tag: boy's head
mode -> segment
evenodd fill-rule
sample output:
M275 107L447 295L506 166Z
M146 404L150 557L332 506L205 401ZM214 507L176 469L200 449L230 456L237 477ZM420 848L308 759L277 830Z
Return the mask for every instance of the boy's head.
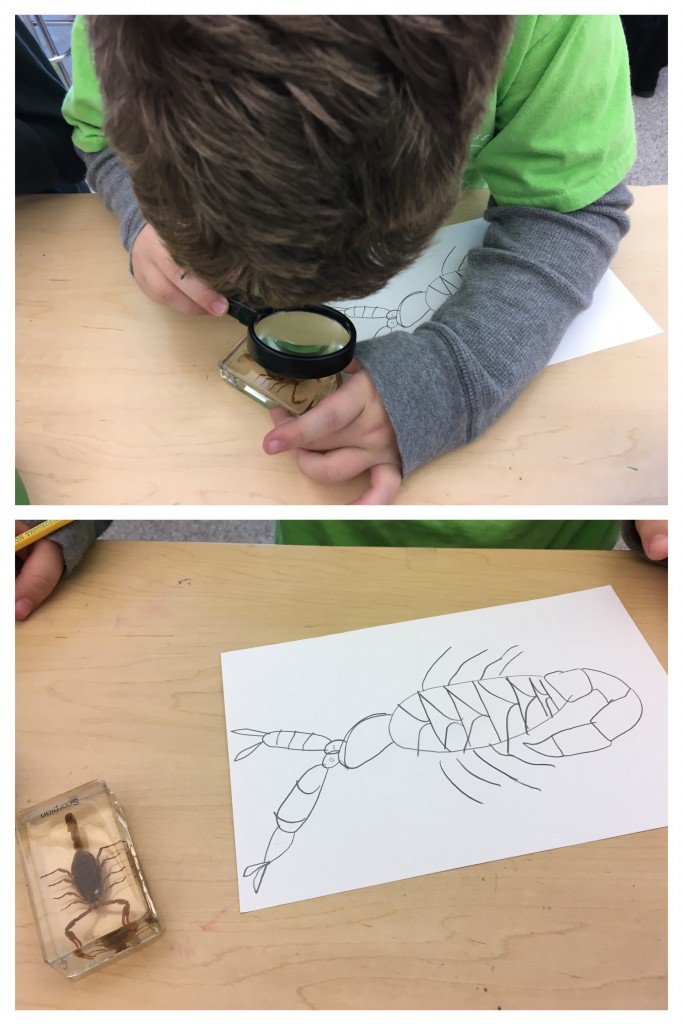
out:
M281 306L354 298L377 290L415 259L448 214L456 200L470 142L493 91L514 21L506 16L99 16L88 17L89 34L104 99L107 135L129 171L143 213L162 238L176 262L222 293L239 290L252 302Z

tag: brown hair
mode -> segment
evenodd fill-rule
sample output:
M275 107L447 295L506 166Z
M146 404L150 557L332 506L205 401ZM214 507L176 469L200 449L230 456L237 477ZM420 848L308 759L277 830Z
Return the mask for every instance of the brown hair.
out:
M143 214L158 232L176 262L222 293L239 290L251 301L280 306L352 298L375 291L416 258L455 203L470 141L494 88L514 22L508 16L99 16L88 16L88 29L106 112L105 132L128 170Z

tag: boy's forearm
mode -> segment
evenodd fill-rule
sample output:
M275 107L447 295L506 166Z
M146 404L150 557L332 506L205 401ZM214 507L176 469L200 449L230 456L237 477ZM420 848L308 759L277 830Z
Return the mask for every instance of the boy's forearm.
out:
M113 211L119 221L121 238L126 251L130 254L134 241L146 222L136 199L128 173L111 148L107 148L95 153L87 153L77 149L87 168L87 181L91 188L100 195L107 208Z
M58 544L62 549L64 561L64 577L69 576L98 537L111 525L111 521L98 521L76 520L58 529L46 538ZM27 520L28 526L38 525L42 520Z
M412 333L402 332L358 343L357 356L370 374L394 426L403 463L404 475L439 455L477 438L507 409L525 386L547 363L573 318L591 304L593 293L628 228L627 211L633 200L623 183L583 210L564 214L531 207L491 206L485 215L490 224L482 246L472 249L461 289L436 312L431 320Z

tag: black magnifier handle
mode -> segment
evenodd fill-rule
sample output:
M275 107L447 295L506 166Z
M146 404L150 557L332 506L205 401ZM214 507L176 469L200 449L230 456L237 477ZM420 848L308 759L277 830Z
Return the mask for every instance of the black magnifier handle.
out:
M227 296L228 302L228 314L236 319L245 326L249 327L253 322L257 314L255 310L233 296Z

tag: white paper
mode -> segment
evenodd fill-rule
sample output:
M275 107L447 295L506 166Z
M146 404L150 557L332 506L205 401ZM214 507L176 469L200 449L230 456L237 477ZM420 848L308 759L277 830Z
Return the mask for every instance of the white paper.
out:
M482 219L443 227L424 254L410 267L392 279L386 287L373 295L355 301L330 303L354 321L359 340L387 334L396 329L414 330L420 323L426 322L448 297L459 289L470 249L481 244L488 224ZM660 334L661 328L613 273L608 270L596 288L592 305L574 320L550 360L551 364Z
M453 868L660 827L666 823L666 674L611 588L604 588L222 654L222 664L241 911L272 906ZM410 735L411 719L395 709L414 694L407 709L428 708L438 730L455 722L446 739L450 750L428 750L430 727L426 719L419 754ZM368 758L360 767L321 766L324 751L298 749L309 732L337 741L349 737L344 755ZM527 729L516 729L510 717L510 753L506 753L506 714L512 707L509 697L526 705ZM318 796L297 794L294 812L289 792L317 773L325 778ZM294 840L280 857L265 856L273 834ZM528 673L536 677L536 697L521 696L521 686L530 687ZM398 739L382 750L388 734L385 715L391 715L391 729ZM458 715L470 730L469 744L460 741ZM279 829L275 814L304 823ZM484 697L489 712L476 714L476 701ZM507 651L501 662L484 674L484 667ZM580 668L594 673L548 676ZM559 743L566 754L544 752ZM354 745L365 728L373 735ZM562 708L556 716L547 694Z

